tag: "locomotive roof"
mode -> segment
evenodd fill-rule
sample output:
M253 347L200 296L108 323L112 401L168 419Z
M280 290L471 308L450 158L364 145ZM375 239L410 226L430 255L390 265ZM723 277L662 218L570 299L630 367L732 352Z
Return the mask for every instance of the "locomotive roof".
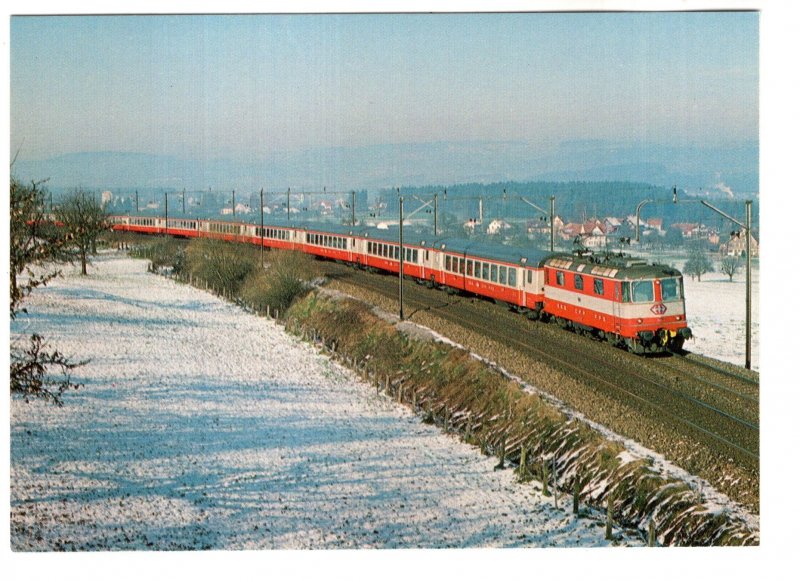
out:
M543 261L543 265L571 271L618 279L650 279L677 276L681 275L680 271L669 266L653 263L649 264L644 259L630 256L610 255L588 255L580 256L569 254L562 254L549 257Z

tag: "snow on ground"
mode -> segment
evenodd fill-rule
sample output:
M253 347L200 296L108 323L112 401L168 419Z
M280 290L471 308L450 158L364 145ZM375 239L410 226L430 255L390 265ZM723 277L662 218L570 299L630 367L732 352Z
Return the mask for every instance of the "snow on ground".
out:
M699 282L688 277L684 279L686 299L687 319L695 337L686 343L685 349L724 361L743 366L745 358L746 320L746 289L745 274L742 269L730 282L727 275L720 273L706 273ZM759 271L756 266L752 272L752 308L751 365L754 370L759 370Z
M86 386L65 396L63 408L13 399L11 407L11 542L13 550L337 548L568 546L606 546L601 520L575 517L544 498L530 485L517 485L511 470L494 471L495 460L427 425L359 379L269 321L253 316L208 294L146 273L144 262L107 254L96 261L88 278L71 273L32 295L29 312L12 323L12 342L20 333L41 332L59 349L76 359L92 358L74 377ZM641 545L638 539L625 536L622 544Z

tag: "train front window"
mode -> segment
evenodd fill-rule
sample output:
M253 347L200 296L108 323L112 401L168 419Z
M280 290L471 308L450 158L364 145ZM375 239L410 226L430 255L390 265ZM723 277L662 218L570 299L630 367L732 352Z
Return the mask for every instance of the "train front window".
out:
M633 302L651 302L654 300L653 281L635 281L631 283L632 289L632 294Z
M681 284L681 280L678 278L661 279L662 301L673 301L682 299Z

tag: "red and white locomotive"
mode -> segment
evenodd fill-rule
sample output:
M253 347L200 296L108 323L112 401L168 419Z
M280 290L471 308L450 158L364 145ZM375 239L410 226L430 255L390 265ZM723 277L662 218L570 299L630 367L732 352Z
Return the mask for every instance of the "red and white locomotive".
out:
M451 238L425 238L411 234L404 237L403 275L430 285L487 297L502 302L534 319L554 320L563 327L601 338L637 353L679 350L692 333L687 325L681 273L672 268L621 255L555 254ZM205 237L299 251L365 268L400 273L400 247L396 231L313 223L259 226L254 224L212 220L129 216L115 216L110 219L114 230L188 237Z

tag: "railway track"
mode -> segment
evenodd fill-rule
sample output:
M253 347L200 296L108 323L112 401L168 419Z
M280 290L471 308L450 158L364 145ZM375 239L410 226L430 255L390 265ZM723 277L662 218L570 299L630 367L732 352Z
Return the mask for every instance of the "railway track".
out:
M701 376L691 370L697 367L674 362L679 356L647 359L624 352L605 344L536 322L483 300L445 294L409 283L406 287L405 300L410 319L418 311L426 311L474 333L484 334L522 355L543 363L580 382L590 389L619 402L631 410L686 436L715 453L731 458L751 470L758 470L759 433L757 384L749 378L741 379L730 372L718 373L719 369L706 369L715 376ZM363 284L387 298L397 299L397 277L369 274L340 266L339 276L349 277L355 284Z

